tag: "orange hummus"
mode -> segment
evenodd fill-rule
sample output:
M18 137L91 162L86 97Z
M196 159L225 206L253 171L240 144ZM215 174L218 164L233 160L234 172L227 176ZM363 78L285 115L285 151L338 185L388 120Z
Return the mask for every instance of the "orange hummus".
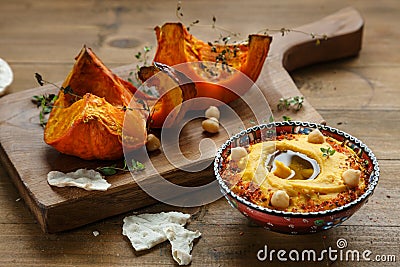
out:
M367 185L366 172L363 161L346 145L330 137L323 137L322 143L310 143L307 135L297 134L291 134L278 137L276 141L270 141L253 144L246 148L248 155L237 161L230 160L222 176L234 193L256 204L268 208L294 212L307 212L331 209L341 206L354 200L364 193ZM292 151L312 160L318 165L318 172L310 179L311 174L315 171L310 164L306 164L303 160L293 159L290 164L285 164L277 160L273 155L277 151L284 153ZM273 195L278 192L286 196L289 200L285 206L273 205ZM358 174L357 183L349 185L345 177L348 170ZM332 153L324 153L328 148ZM275 161L274 166L270 163Z

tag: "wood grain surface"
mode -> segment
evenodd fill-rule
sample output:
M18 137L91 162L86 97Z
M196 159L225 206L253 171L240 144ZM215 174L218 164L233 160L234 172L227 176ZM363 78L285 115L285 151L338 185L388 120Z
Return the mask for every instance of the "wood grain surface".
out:
M323 2L315 0L305 1L236 1L184 1L184 17L189 21L197 19L208 23L215 14L220 25L241 32L243 36L265 27L277 29L309 24L352 4L359 10L365 22L362 49L358 57L308 67L291 73L295 83L307 100L328 123L360 138L374 151L380 162L382 173L378 187L374 195L364 207L342 226L324 233L306 236L287 236L266 231L251 224L228 205L224 199L196 208L182 208L159 204L135 211L138 212L156 212L170 210L178 210L194 214L188 229L199 229L203 234L193 249L193 266L229 266L266 265L270 263L257 261L256 253L266 245L272 249L310 249L321 250L330 246L335 248L337 239L344 238L348 241L350 249L371 250L374 255L396 255L399 261L399 204L398 189L400 184L397 178L400 165L398 153L400 146L395 134L399 132L400 124L398 113L400 109L398 78L400 57L398 53L399 25L400 2L396 1L345 1ZM72 64L71 60L84 43L93 48L106 65L113 68L134 63L134 54L145 45L156 45L152 27L165 21L176 21L175 13L176 1L144 1L140 2L124 1L10 1L0 2L0 56L9 62L15 73L15 79L8 92L19 92L36 86L32 73L39 72L45 75L48 80L59 81L64 79ZM117 216L74 230L57 234L44 234L35 218L11 181L13 170L10 164L2 164L0 171L0 266L167 266L174 265L170 252L170 244L164 243L144 253L135 252L126 238L121 235L122 218L130 213ZM331 266L378 266L377 262L354 262L332 261L326 259L312 265ZM210 29L200 28L192 30L201 38L209 39ZM38 138L28 132L33 129L27 123L25 135L21 139L30 140ZM19 157L27 147L14 145L14 149ZM310 262L290 262L285 264L296 266L309 266ZM2 109L1 114L12 114L13 110ZM29 98L27 92L15 101ZM15 160L21 165L28 165L33 163ZM378 264L384 266L398 266L387 262ZM26 111L32 108L31 103L25 103ZM276 258L272 265L281 265ZM99 236L92 235L95 230L100 232ZM2 162L6 161L2 154Z
M194 116L197 120L189 121L181 131L176 133L181 140L191 140L179 142L179 149L171 153L175 143L173 139L174 131L166 134L173 142L163 141L163 153L150 153L150 160L142 161L147 166L154 166L136 174L133 179L130 173L121 173L108 178L108 182L112 184L111 188L105 192L90 192L74 188L53 188L46 183L47 173L53 170L68 172L74 171L79 168L94 168L104 166L105 162L93 161L84 161L78 158L60 154L43 142L43 129L38 123L38 109L33 105L29 106L33 96L54 93L58 90L52 85L35 88L3 97L0 101L0 140L2 151L2 160L20 193L45 232L52 233L75 228L108 217L153 204L156 200L180 197L184 198L195 197L191 194L205 195L218 193L218 188L203 187L193 191L177 193L178 191L163 193L173 188L157 186L162 195L148 195L136 181L145 179L147 183L158 183L155 177L159 175L165 179L178 185L194 186L209 182L211 174L211 165L217 148L242 127L249 127L251 120L261 123L268 120L272 114L268 105L273 108L274 114L278 121L286 110L278 111L275 107L279 99L301 95L286 69L293 70L299 66L357 55L361 49L362 33L364 23L359 13L354 8L346 8L315 22L294 29L295 34L289 35L284 39L280 38L281 32L271 37L278 42L272 44L270 57L266 61L255 86L240 99L230 105L241 120L236 120L222 111L221 125L227 129L220 134L209 136L201 134L200 114ZM323 119L306 100L301 110L290 116L294 120L319 122ZM113 69L115 73L125 79L129 79L129 74L135 71L136 65L132 64ZM316 41L304 32L324 32L328 38L316 46ZM214 148L210 147L200 155L199 144L206 136L216 144ZM183 171L198 164L204 164L205 160L208 164L194 172ZM202 156L200 160L187 160L179 155L189 152L191 159Z

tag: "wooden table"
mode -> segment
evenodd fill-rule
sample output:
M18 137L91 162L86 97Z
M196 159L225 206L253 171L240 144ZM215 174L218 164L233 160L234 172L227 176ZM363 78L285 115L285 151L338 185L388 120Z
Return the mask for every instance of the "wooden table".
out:
M194 214L194 218L187 228L202 231L202 238L194 245L192 266L232 266L265 265L270 263L257 261L257 252L266 245L271 249L299 250L312 249L320 251L329 247L335 249L337 240L342 237L347 240L349 249L363 251L367 249L372 251L371 258L377 255L395 255L400 262L400 242L399 193L400 143L394 134L400 130L400 91L399 84L400 58L398 41L400 37L400 1L347 1L343 0L331 1L266 1L248 1L192 1L183 3L184 18L190 21L198 19L202 22L209 22L214 14L221 25L239 32L244 36L262 28L279 29L283 27L291 28L311 22L350 5L358 9L365 19L365 26L363 47L359 56L294 71L292 75L300 90L328 123L360 138L375 152L381 167L381 179L373 197L362 209L340 227L318 234L303 236L289 236L269 232L253 225L244 217L230 207L224 199L198 208L177 208L159 204L142 209L136 212L156 212L170 210L177 210ZM48 81L62 81L72 66L73 59L84 43L91 47L109 68L133 63L135 54L145 45L155 46L153 27L167 21L175 21L176 1L64 1L0 0L0 57L8 61L14 71L15 77L14 83L9 87L8 94L37 86L32 74L39 72L45 75ZM170 244L164 243L142 253L135 252L126 238L121 235L123 217L132 213L111 218L74 230L57 234L44 234L14 187L4 169L0 165L0 266L146 266L175 265L170 253ZM332 261L325 259L318 265L377 266L379 263ZM310 262L296 262L288 261L288 265L309 266ZM205 36L206 31L199 29L199 37ZM397 266L387 262L378 266ZM274 264L281 264L275 256ZM100 235L94 236L93 231L98 231Z

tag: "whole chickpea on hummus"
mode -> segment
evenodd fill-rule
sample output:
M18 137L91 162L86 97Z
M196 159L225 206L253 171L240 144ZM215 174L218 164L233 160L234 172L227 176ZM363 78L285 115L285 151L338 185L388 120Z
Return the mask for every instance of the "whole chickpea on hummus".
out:
M288 134L277 137L276 141L266 141L250 145L248 148L232 148L229 160L222 177L234 193L258 205L273 209L295 212L312 212L333 209L344 205L356 199L365 192L367 185L367 174L364 161L357 156L352 149L331 137L323 136L319 130L315 130L309 134Z

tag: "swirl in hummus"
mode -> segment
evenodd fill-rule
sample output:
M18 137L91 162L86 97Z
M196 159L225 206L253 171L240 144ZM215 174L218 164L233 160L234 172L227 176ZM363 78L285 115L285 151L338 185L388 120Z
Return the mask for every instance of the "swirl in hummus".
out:
M294 212L312 212L333 209L355 200L365 192L367 185L367 172L364 161L358 157L352 149L331 137L324 136L317 130L308 135L298 134L287 134L278 137L276 141L267 141L254 144L246 148L247 154L237 159L235 148L231 150L231 154L225 167L222 177L234 193L258 205L268 208ZM271 169L270 158L277 150L279 154L291 151L310 159L317 163L319 171L315 177L310 177L315 169L307 162L299 157L293 157L289 166L272 157L275 167ZM327 150L332 153L322 153Z

